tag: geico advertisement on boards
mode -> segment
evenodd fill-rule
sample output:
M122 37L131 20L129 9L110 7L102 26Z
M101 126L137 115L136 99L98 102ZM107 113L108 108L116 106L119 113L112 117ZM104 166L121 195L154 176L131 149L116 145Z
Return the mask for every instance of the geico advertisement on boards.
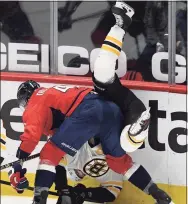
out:
M157 182L162 183L169 183L179 185L185 185L186 179L186 164L187 142L187 134L186 121L188 114L186 111L186 95L184 94L169 93L165 92L150 91L132 90L144 103L147 107L151 107L151 124L148 138L143 146L135 152L131 154L134 160L145 166ZM1 81L1 118L3 121L4 128L6 129L6 147L7 157L4 162L12 161L16 159L15 156L17 148L20 144L19 137L23 132L22 113L21 109L18 106L16 99L17 89L21 82ZM37 162L34 160L27 163L28 172L35 172L37 167ZM38 153L46 141L46 137L42 137L34 153ZM41 86L48 87L55 85L55 84L40 83ZM71 88L71 85L67 86Z
M50 67L49 44L42 44L16 43L10 43L6 46L5 44L1 42L0 47L0 53L1 62L0 66L1 71L13 71L28 72L49 73ZM100 50L100 48L96 48L90 51L89 52L87 48L79 46L75 46L60 45L58 48L58 73L60 74L73 75L84 76L93 71L93 65ZM164 69L162 63L163 65L165 61L165 70L169 69L167 64L169 56L167 52L156 52L152 57L151 63L152 75L156 80L168 82L168 71L161 71ZM184 83L186 80L186 66L187 64L186 59L183 55L176 54L175 58L176 62L175 73L176 71L175 82L178 83ZM116 72L119 77L125 76L127 69L127 58L126 53L122 50L117 62L116 68ZM72 56L67 59L66 55Z

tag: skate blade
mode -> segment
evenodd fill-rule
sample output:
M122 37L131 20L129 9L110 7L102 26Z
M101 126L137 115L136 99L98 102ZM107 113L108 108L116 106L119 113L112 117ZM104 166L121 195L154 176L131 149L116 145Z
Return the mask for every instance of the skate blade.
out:
M118 1L115 3L119 3L123 4L123 9L124 7L127 11L126 15L130 17L131 19L132 17L133 16L135 12L133 8L124 2L122 1Z

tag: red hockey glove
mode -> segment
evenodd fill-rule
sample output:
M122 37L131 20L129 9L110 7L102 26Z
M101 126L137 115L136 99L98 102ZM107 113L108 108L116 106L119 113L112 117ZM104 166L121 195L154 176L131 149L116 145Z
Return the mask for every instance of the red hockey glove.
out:
M23 193L24 191L24 189L28 188L29 184L29 183L26 177L24 176L27 170L25 169L27 168L22 168L22 166L18 163L13 166L13 170L10 170L8 174L9 174L9 177L11 185L17 192L18 193ZM13 172L14 170L14 174Z

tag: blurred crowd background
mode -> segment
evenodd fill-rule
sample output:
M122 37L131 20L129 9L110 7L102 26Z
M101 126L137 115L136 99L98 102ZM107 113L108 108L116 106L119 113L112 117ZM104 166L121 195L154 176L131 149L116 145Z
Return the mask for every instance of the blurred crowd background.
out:
M158 82L168 83L168 81L160 80L153 76L152 69L153 64L152 61L154 55L159 52L163 53L168 51L169 46L168 39L168 27L169 21L168 17L169 5L168 1L127 1L135 10L133 21L125 37L125 42L122 50L126 53L127 61L125 61L127 71L125 75L120 78L130 80ZM89 53L94 49L100 47L111 27L116 22L110 10L115 1L92 2L78 1L65 1L63 2L58 2L58 46L66 45L67 46L77 46L86 48ZM51 25L50 14L50 2L38 2L0 1L0 31L1 43L8 47L8 43L25 43L46 44L50 45L50 29ZM187 1L176 1L176 8L175 18L176 28L176 54L184 57L187 63ZM76 54L66 54L63 58L63 62L66 67L72 67L79 68L82 64L86 64L90 66L90 59L82 57ZM168 74L168 59L162 59L160 62L160 67L153 67L153 69L157 69L164 74ZM41 52L39 48L37 55L37 63L40 64L41 60ZM7 66L0 71L9 71L7 62ZM181 66L181 63L176 62L176 67ZM85 76L91 76L91 70ZM180 84L186 84L185 80ZM186 70L186 66L182 68Z

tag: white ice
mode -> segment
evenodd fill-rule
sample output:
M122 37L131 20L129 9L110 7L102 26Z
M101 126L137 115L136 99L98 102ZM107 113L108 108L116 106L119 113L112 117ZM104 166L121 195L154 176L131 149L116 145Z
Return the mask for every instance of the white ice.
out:
M27 197L11 196L1 196L0 201L1 199L1 204L32 204L32 199L31 197ZM50 199L49 197L47 204L56 204L56 200L54 199ZM83 203L86 204L90 204L92 203L86 202Z

